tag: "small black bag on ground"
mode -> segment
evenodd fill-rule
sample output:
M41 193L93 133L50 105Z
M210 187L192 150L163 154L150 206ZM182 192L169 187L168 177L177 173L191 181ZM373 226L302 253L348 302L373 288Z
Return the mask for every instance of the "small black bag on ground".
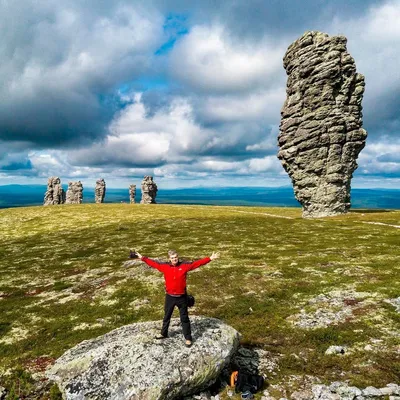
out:
M237 377L235 386L235 390L237 393L249 391L252 393L255 393L264 387L264 379L262 376L239 371Z
M195 303L195 299L194 296L187 294L187 306L189 307L193 307Z

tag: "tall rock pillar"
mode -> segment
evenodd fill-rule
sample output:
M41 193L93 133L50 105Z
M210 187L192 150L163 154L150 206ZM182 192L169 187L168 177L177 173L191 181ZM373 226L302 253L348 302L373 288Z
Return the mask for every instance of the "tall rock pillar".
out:
M357 157L365 145L367 134L362 127L362 108L361 104L365 87L364 76L356 72L355 61L348 52L346 47L347 39L343 36L332 36L319 32L312 31L307 33L290 45L283 59L284 67L288 76L286 92L287 96L281 111L281 121L278 141L280 149L278 156L292 181L296 198L303 205L303 217L316 217L331 216L346 213L350 207L350 187L352 175L357 167Z
M83 200L83 187L82 182L79 181L75 182L69 182L68 191L67 189L66 198L66 204L81 204Z
M65 202L65 192L61 185L61 182L59 177L49 177L48 179L47 186L47 190L44 197L44 203L43 203L45 206L50 205L64 204Z
M140 203L143 204L154 204L156 203L155 199L158 191L156 183L153 181L153 177L151 176L145 176L142 182L141 186L142 198Z
M131 204L135 203L136 189L136 185L132 184L129 187L129 192L130 202Z
M105 179L100 179L96 181L95 192L95 203L103 203L104 201L106 190L106 184L104 180Z

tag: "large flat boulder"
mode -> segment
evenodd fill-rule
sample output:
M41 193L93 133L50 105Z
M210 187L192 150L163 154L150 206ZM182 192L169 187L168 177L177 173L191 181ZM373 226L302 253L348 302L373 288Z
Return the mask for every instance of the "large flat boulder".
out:
M193 341L192 347L187 348L182 334L179 319L172 319L169 332L171 337L163 340L154 339L160 330L161 321L137 323L121 327L95 339L84 341L64 353L46 372L48 378L57 383L65 399L138 399L143 400L172 399L194 393L213 384L221 371L229 362L239 343L239 332L217 319L201 317L191 317Z

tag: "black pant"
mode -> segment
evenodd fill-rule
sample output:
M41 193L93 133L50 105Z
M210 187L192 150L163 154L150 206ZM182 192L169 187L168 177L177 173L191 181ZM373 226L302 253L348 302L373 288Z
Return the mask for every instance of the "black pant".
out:
M180 314L180 319L184 336L186 340L192 340L190 322L188 314L187 298L186 294L176 297L166 294L165 300L164 311L164 315L162 328L161 333L162 336L168 336L168 330L170 322L171 317L173 313L175 306L177 306L179 310Z

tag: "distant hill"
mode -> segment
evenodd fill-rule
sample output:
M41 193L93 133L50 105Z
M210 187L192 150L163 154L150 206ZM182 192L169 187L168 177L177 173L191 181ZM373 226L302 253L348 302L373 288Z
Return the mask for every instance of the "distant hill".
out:
M291 187L279 187L275 188L265 187L207 187L203 188L171 189L160 189L157 196L157 202L161 204L192 204L215 205L261 206L299 207L300 205L295 198ZM42 205L46 186L42 185L5 185L0 187L0 208ZM400 209L400 190L394 189L352 189L352 208ZM105 200L106 203L114 203L129 202L128 188L107 188ZM84 187L84 203L94 203L94 187ZM137 203L141 197L141 191L137 188ZM67 190L67 185L62 186Z

